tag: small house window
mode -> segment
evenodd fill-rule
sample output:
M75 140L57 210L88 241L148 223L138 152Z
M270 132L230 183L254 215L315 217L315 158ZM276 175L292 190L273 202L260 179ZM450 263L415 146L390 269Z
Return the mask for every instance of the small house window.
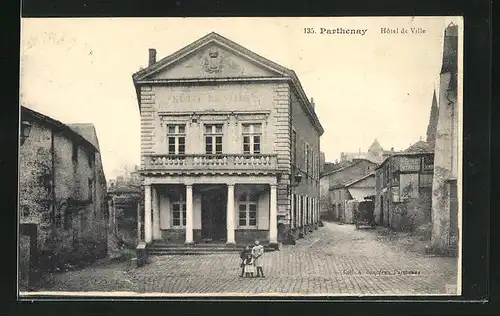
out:
M69 211L67 210L64 215L64 228L65 230L69 230L73 228L73 217L71 211Z
M242 194L239 199L239 228L253 228L257 226L257 212L258 196L255 194Z
M95 160L95 153L93 151L89 151L88 163L90 168L93 168Z
M72 160L76 162L78 159L78 146L74 141L72 144Z
M30 215L30 210L28 206L22 206L22 210L21 215L24 217L29 217Z
M422 170L425 171L433 171L434 165L434 160L432 156L424 156L422 159Z
M304 168L307 175L309 172L309 145L306 143L304 143Z
M93 200L93 181L92 179L88 179L88 200L91 201Z

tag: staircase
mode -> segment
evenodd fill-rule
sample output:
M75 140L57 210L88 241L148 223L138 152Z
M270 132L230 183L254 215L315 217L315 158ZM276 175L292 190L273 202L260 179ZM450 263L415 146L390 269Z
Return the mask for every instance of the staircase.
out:
M227 245L223 243L201 243L192 245L176 244L168 244L162 241L154 241L153 243L147 246L147 251L149 255L200 255L218 253L237 253L241 252L245 245ZM275 249L266 245L264 245L265 252L275 251Z

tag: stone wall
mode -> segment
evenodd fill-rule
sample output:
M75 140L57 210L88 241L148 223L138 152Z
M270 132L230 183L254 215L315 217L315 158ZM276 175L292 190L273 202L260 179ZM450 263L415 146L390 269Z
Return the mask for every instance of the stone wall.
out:
M107 251L106 208L103 208L106 189L105 180L100 160L94 147L80 138L68 129L30 116L25 116L33 124L30 136L20 148L20 199L21 223L34 223L38 225L38 234L37 245L40 253L39 266L43 268L52 268L58 265L81 259L90 260L105 256ZM75 151L73 144L77 144Z

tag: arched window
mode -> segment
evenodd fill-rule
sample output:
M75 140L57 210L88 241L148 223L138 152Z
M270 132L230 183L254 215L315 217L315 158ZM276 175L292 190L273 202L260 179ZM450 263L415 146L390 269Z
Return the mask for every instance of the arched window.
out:
M257 214L258 194L253 194L243 193L239 198L239 219L238 226L241 228L255 228L257 225Z

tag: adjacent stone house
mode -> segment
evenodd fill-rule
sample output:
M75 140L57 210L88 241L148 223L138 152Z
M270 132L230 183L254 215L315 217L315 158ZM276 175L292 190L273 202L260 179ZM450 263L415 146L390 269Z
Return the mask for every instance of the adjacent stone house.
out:
M459 234L458 216L460 191L458 183L461 155L459 141L460 130L459 119L458 89L459 85L458 72L458 25L450 24L445 30L442 66L440 75L439 102L437 125L435 134L434 179L432 186L432 248L439 253L458 254Z
M332 191L339 186L342 186L364 177L371 173L375 170L377 163L364 159L355 159L351 162L341 161L339 164L344 167L337 168L331 171L323 173L321 176L321 193L323 204L323 210L325 217L329 218L333 217L332 220L339 220L339 216L343 211L343 203L341 202L346 200L343 195L333 198L332 195ZM330 211L330 216L326 215Z
M121 247L135 248L140 241L143 240L144 236L142 221L143 193L142 182L137 168L136 170L127 174L118 177L114 180L109 181L108 186L108 197L110 237L114 239L114 243L109 246L114 249Z
M353 223L353 214L348 212L347 213L346 202L352 200L361 201L371 196L375 195L375 173L372 172L367 175L348 183L333 185L329 190L330 202L332 206L333 219L341 222L350 224Z
M405 152L395 154L387 158L375 171L376 186L375 193L375 219L378 225L390 227L395 230L412 230L421 225L431 222L431 206L434 154L424 142L420 141L409 148Z
M23 106L21 106L21 121L31 126L29 137L23 139L19 153L19 217L21 232L21 257L29 256L33 268L54 268L60 265L70 263L76 264L83 261L91 261L107 255L107 218L106 185L95 129L91 124L83 124L67 125ZM26 246L31 241L31 247Z
M319 206L320 138L324 131L315 112L314 103L308 99L294 71L270 61L216 33L211 33L161 60L156 61L156 50L151 49L148 67L133 74L133 81L137 94L141 117L141 174L144 178L144 216L145 240L148 245L156 241L191 244L202 242L219 242L231 245L245 243L258 239L270 245L278 245L278 226L298 234L307 232L318 223Z

